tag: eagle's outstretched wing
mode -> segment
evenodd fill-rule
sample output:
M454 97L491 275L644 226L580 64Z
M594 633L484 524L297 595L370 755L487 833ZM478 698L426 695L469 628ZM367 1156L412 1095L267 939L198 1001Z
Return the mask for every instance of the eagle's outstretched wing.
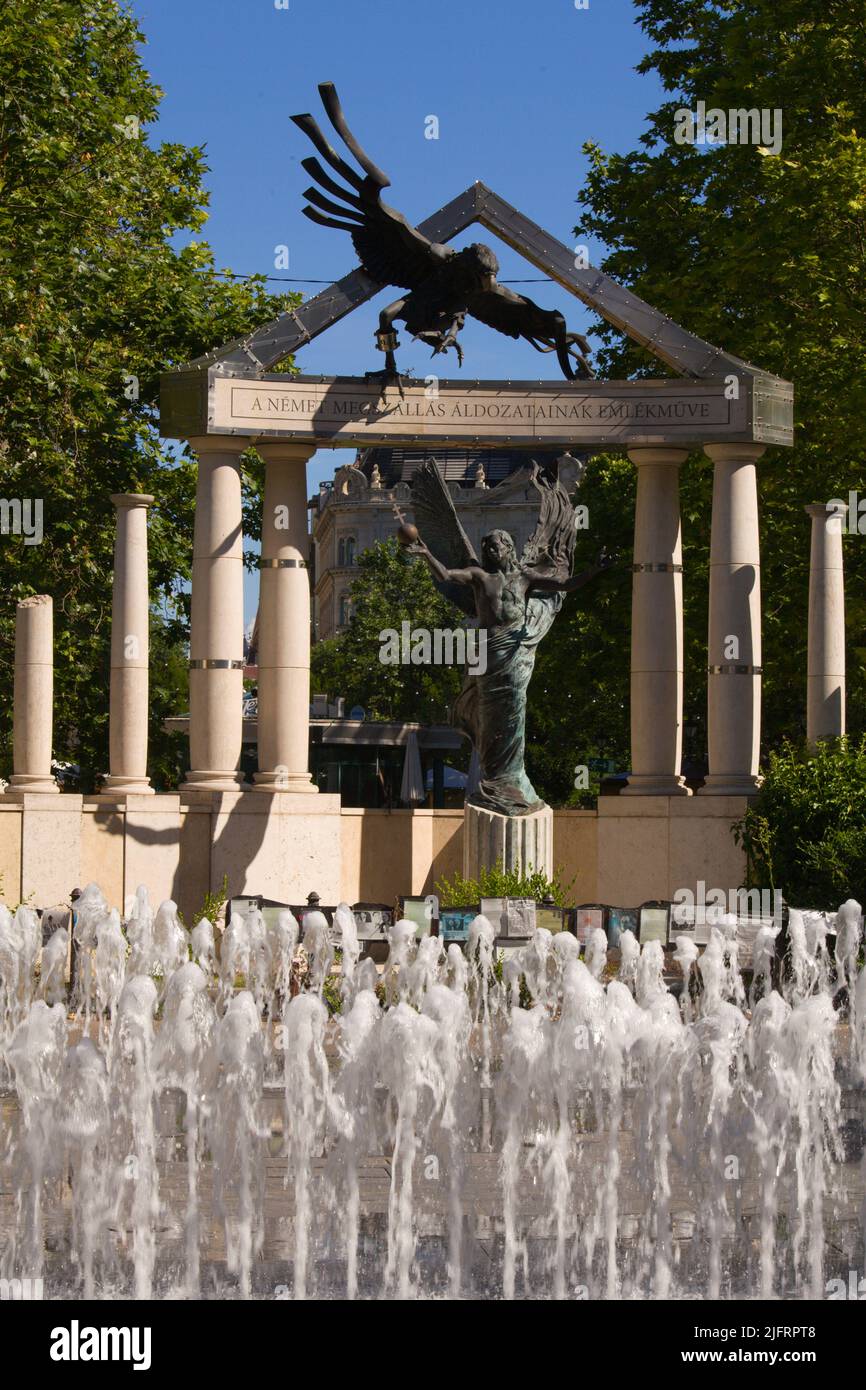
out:
M450 569L463 569L480 563L458 518L452 499L435 462L428 458L416 471L412 478L411 493L414 521L422 540L440 563ZM441 583L433 579L437 587L446 598L472 617L477 617L472 591L464 585Z
M348 128L334 85L322 82L319 89L325 111L333 127L364 172L363 178L333 149L311 114L294 115L291 119L309 138L326 163L351 186L351 191L332 178L314 156L304 159L301 164L320 186L306 189L304 196L312 206L303 208L305 216L322 225L336 227L349 232L363 269L380 284L415 289L444 261L455 254L451 249L429 240L399 212L381 201L381 189L390 185L390 180L368 157ZM325 197L319 188L335 196L340 202Z
M564 580L571 576L576 535L574 508L566 491L558 479L551 479L539 470L537 464L532 481L540 496L540 511L536 527L526 543L521 558L521 568L529 568L552 578Z

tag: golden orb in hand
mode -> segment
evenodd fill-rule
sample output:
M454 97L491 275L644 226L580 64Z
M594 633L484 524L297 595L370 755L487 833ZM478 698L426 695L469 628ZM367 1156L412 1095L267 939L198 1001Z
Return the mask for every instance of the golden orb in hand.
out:
M400 544L407 547L416 544L419 539L419 533L417 527L413 524L404 522L400 526L397 533L397 537Z

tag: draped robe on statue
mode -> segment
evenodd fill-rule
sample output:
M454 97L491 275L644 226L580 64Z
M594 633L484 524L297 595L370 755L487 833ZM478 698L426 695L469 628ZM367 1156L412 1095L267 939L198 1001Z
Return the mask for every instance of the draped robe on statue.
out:
M526 700L538 643L544 638L563 603L563 594L531 594L527 599L524 619L487 632L487 670L482 674L467 673L463 688L455 703L452 716L454 725L471 739L478 753L481 770L479 790L467 798L471 803L506 815L525 814L543 805L527 775L524 766Z

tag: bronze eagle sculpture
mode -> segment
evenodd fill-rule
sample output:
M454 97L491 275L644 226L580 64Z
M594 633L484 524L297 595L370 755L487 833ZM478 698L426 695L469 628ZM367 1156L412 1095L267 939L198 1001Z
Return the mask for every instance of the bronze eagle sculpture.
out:
M375 342L385 354L385 374L396 376L395 350L399 345L393 324L401 320L412 337L431 344L434 356L453 347L461 366L464 353L457 337L468 314L513 339L524 338L539 352L555 351L566 380L594 376L587 360L589 345L582 335L569 331L562 313L545 309L497 282L498 261L491 247L477 242L460 251L430 240L402 214L382 201L381 190L391 185L388 177L373 163L348 128L334 84L321 83L319 90L327 118L363 172L363 177L333 149L310 113L295 115L290 119L308 136L320 156L351 188L346 188L329 175L315 156L302 160L302 166L320 186L306 189L304 214L314 222L348 231L364 272L381 285L392 284L409 291L382 310Z

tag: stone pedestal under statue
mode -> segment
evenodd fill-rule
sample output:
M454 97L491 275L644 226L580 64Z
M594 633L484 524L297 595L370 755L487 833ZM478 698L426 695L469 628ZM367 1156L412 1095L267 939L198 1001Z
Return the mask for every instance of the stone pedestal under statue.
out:
M551 879L553 870L553 810L546 804L535 812L520 816L508 816L467 803L464 810L463 873L466 878L477 878L483 868L492 868L498 860L506 872L515 869L523 873L538 869Z

